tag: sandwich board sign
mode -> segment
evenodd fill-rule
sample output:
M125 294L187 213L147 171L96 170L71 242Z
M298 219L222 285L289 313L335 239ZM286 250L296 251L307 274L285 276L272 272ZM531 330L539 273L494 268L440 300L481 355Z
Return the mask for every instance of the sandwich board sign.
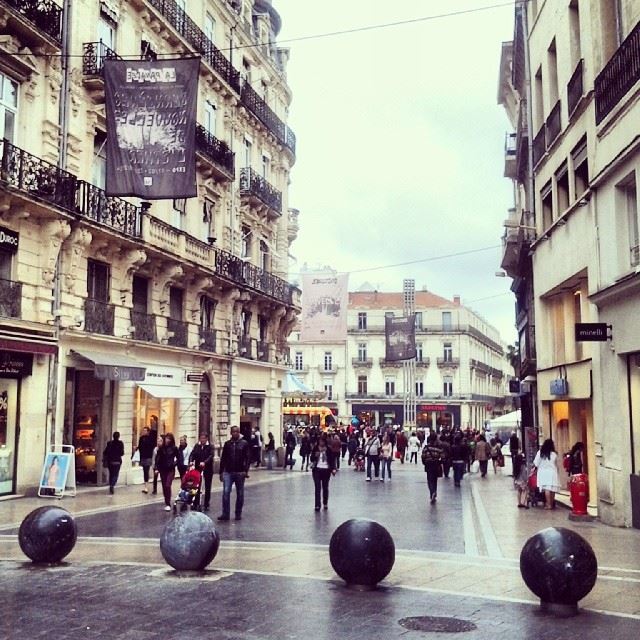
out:
M46 454L39 483L38 497L49 497L62 498L66 493L75 497L76 493L75 464L75 450L73 446L69 445L52 445L51 450Z

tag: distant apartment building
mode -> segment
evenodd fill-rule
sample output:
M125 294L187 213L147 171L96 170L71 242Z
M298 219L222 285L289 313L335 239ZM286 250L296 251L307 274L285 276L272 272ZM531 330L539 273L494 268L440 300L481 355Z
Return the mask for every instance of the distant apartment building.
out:
M640 244L637 183L640 170L640 143L637 132L640 119L640 2L612 0L546 0L516 7L514 41L505 45L501 75L501 98L515 126L514 148L507 151L522 196L506 226L504 267L513 278L516 296L523 294L528 316L535 319L537 413L542 438L552 437L561 454L579 440L586 444L585 471L590 476L590 506L606 523L640 527L640 333L637 321L640 311ZM609 327L599 343L576 339L576 324L601 323Z
M507 383L512 374L498 332L471 310L462 305L458 297L451 301L424 290L415 293L417 356L415 366L415 392L417 400L417 425L433 428L444 426L482 428L488 419L509 409L511 400ZM403 363L385 361L385 315L403 316L403 293L349 292L347 340L330 343L303 343L295 330L290 339L291 360L294 369L308 387L327 393L322 403L333 407L340 418L358 417L376 424L405 422Z

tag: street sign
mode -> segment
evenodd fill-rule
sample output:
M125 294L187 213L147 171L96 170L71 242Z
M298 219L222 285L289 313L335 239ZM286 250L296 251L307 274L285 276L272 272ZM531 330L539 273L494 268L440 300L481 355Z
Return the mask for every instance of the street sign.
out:
M203 381L204 377L204 373L200 372L188 372L186 376L187 383L188 382L196 383L200 383Z
M512 393L519 394L521 390L520 381L517 379L510 379L509 382L509 393Z
M605 323L575 323L575 341L606 341L609 339L608 330L612 326Z

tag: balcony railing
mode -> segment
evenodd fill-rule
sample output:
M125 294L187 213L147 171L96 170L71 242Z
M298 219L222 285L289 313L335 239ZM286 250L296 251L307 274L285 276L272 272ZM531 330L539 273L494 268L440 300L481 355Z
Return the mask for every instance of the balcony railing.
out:
M22 283L4 279L0 279L0 317L11 318L21 318L21 313L22 287Z
M215 329L206 329L200 326L199 331L199 342L200 350L216 353L216 338L217 334Z
M173 0L146 0L149 4L162 14L178 33L201 55L203 60L230 86L239 94L240 90L240 74L231 63L177 3Z
M546 148L546 128L544 123L540 130L533 140L533 162L534 168L545 154Z
M458 367L460 363L459 358L447 357L437 357L437 367Z
M379 358L379 366L382 367L399 368L403 367L403 365L404 361L388 361L384 358Z
M428 357L424 357L422 358L416 359L416 364L415 362L416 367L422 367L424 368L429 367L430 363L430 358Z
M268 362L269 360L269 343L265 341L257 341L257 358L259 361Z
M234 159L234 154L225 143L214 136L201 125L197 123L196 128L196 149L220 167L232 180L235 176Z
M256 197L264 204L273 210L280 214L282 210L282 197L281 192L276 189L264 178L251 168L247 167L240 170L240 189L241 195L250 195Z
M138 207L123 199L118 197L107 196L104 190L92 184L79 180L77 184L77 212L81 215L98 223L107 226L128 236L135 237L141 237L141 224L140 211Z
M371 358L362 358L356 357L358 358L352 358L352 366L356 367L360 367L371 368L373 364L373 359Z
M583 94L584 89L583 80L583 65L584 61L582 58L578 63L567 85L567 100L569 119L571 117L577 106Z
M242 85L241 96L241 103L272 133L280 142L285 143L287 134L286 130L286 126L283 122L273 111L246 80Z
M619 48L596 78L594 84L596 119L596 124L600 124L604 119L616 106L640 78L640 20L621 44Z
M188 337L188 323L181 320L171 318L167 318L167 329L168 335L167 340L167 344L178 347L187 347Z
M546 121L546 145L548 149L560 134L561 130L561 101L558 100L549 115Z
M134 329L132 337L137 340L149 342L157 342L157 338L156 319L154 315L139 311L131 310L131 324Z
M18 190L28 195L71 212L75 212L76 193L76 177L54 165L15 146L4 139L2 143L2 157L0 173L0 180L10 187Z
M284 143L287 148L295 155L296 151L296 146L297 142L296 137L292 129L288 125L286 128L286 137Z
M101 41L97 42L83 43L83 75L90 76L101 76L103 73L104 61L111 59L122 59L114 51Z
M62 8L52 0L2 0L3 3L8 5L35 25L38 29L54 39L57 43L61 43L62 35Z
M114 335L114 327L115 305L94 299L89 298L85 300L84 306L85 314L84 331L104 335Z

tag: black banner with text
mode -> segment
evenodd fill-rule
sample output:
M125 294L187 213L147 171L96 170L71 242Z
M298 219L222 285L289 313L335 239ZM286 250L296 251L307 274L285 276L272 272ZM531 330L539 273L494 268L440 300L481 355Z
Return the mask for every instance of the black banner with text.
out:
M386 349L385 359L390 362L407 360L415 358L417 354L416 350L415 335L415 313L405 317L398 317L386 316L385 321Z

